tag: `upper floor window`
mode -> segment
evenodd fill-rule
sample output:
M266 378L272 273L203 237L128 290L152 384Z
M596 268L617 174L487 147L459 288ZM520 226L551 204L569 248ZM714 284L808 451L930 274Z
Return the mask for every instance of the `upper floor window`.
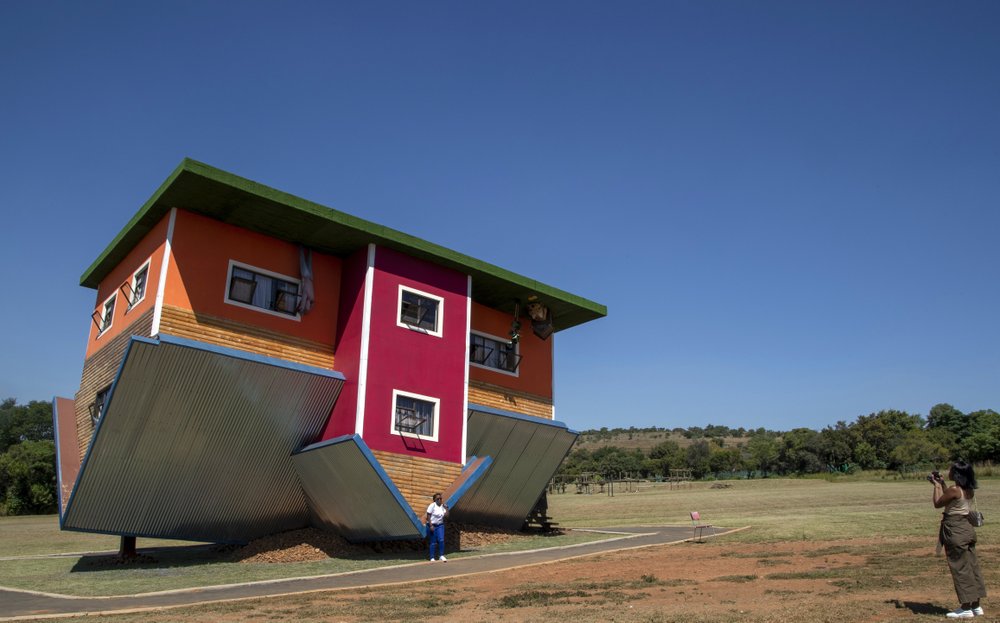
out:
M103 304L101 308L96 311L92 314L92 319L98 330L98 335L100 335L112 326L117 294L112 294Z
M442 335L443 314L443 298L399 285L399 313L397 323L400 326L416 330L439 337Z
M127 282L122 285L121 289L126 298L128 305L126 311L130 310L136 305L144 299L148 277L149 267L148 260L139 270L134 273L131 282Z
M394 410L392 432L405 436L417 437L437 442L438 434L438 419L439 399L400 391L394 389L393 394Z
M518 345L509 341L477 333L470 333L470 364L516 375L521 358L518 352Z
M225 301L228 303L286 317L298 318L297 306L300 294L300 283L297 279L230 261L228 284Z

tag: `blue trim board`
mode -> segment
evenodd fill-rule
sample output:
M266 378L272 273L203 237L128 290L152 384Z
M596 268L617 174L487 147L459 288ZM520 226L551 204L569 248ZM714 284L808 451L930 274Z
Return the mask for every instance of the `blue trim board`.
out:
M475 468L473 472L466 478L465 483L454 492L445 503L450 509L458 503L463 495L481 478L492 465L493 459L489 456L484 456L481 464ZM463 468L463 475L465 471Z
M573 433L580 434L576 431L569 430L566 424L560 421L546 419L503 410L481 405L470 403L467 410L498 416L511 418L536 424L561 428Z
M388 475L384 470L378 460L361 437L355 434L354 437L358 448L394 497L401 509L409 510L409 516L414 526L423 537L426 537L426 529L420 519L403 497L396 486Z
M311 444L293 453L293 455L306 453L342 443L353 442L363 457L369 464L402 510L409 511L408 515L413 525L422 536L426 536L425 528L419 518L406 501L398 489L359 434L350 434L337 437ZM404 539L409 537L399 537Z
M57 478L57 500L60 529L62 529L64 517L64 507L62 497L63 493L62 484L63 479L62 472L62 466L60 452L60 436L58 410L58 397L53 395L52 402L53 430L55 445L56 474Z
M60 528L63 528L62 522L70 513L81 480L83 476L102 426L106 419L112 405L116 387L134 345L138 342L155 344L156 342L147 338L133 335L127 345L109 390L101 417L96 423L88 447L71 491L69 500L66 505L65 512L62 516Z

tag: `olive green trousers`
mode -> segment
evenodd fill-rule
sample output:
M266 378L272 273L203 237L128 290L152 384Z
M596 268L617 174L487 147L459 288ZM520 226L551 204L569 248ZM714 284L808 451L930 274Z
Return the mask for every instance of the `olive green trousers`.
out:
M987 595L985 585L976 552L976 531L964 515L945 515L942 520L940 531L940 541L944 546L955 588L960 604L967 604L975 602Z

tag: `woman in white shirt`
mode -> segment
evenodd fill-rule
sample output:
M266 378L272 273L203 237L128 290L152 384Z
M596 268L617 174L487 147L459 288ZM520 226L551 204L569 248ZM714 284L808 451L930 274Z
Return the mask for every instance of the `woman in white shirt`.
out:
M445 541L444 528L444 521L449 512L447 506L442 503L442 493L435 493L433 497L433 501L428 507L426 513L426 518L427 532L430 539L430 562L435 561L435 544L438 548L439 560L443 562L447 562L444 552Z

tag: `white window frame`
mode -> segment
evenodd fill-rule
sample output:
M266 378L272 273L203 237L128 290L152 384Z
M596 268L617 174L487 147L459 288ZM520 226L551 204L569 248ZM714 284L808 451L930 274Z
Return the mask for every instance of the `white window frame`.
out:
M130 284L131 291L134 297L137 280L137 276L144 271L146 272L146 277L142 296L129 302L125 312L126 314L130 311L137 305L145 299L149 284L149 271L151 263L151 259L147 259L133 274Z
M290 320L300 321L301 315L297 312L293 315L280 312L231 299L229 295L232 282L234 267L259 274L264 276L289 282L296 284L299 290L300 296L302 284L300 279L271 271L233 260L229 260L224 290L224 302L231 305Z
M116 299L118 292L116 291L101 303L99 308L101 323L97 336L98 338L112 328L117 304L117 300ZM105 311L110 300L112 306L110 314L110 320L105 327L104 325Z
M440 399L433 397L396 389L394 389L392 395L392 400L390 414L390 425L392 434L428 441L437 442L439 436L440 414ZM432 433L430 436L422 435L408 431L398 430L396 427L396 416L397 400L400 396L428 402L433 404L433 412Z
M470 366L514 377L519 377L519 365L515 371L510 371L474 362L470 358L468 362ZM500 343L507 343L511 341L497 336L480 331L471 330L469 339L470 357L471 357L472 342L471 335L477 335L490 340ZM519 343L514 345L514 351L515 355L519 355Z
M398 295L396 313L396 320L397 326L428 335L439 337L443 337L444 315L444 298L436 295L432 294L401 284L398 287ZM402 320L403 302L403 295L405 291L424 298L435 300L437 303L436 326L434 330L427 329L414 325L408 324Z

